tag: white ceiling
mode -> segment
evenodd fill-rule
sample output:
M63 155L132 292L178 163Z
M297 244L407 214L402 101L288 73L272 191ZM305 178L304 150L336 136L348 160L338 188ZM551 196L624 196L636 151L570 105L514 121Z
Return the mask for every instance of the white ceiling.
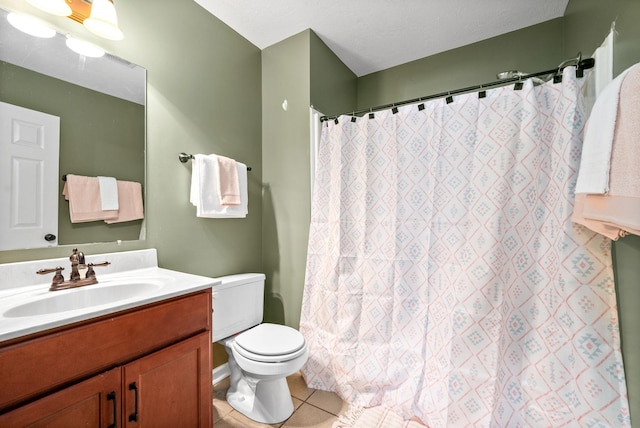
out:
M569 0L269 0L194 0L199 4L262 50L310 27L336 55L358 76L364 75L526 27L562 16Z

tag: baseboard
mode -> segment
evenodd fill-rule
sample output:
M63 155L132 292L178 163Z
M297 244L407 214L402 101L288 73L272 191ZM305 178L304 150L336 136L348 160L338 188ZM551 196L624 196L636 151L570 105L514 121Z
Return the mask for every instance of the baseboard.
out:
M214 385L221 381L230 376L230 371L228 363L225 363L213 369L212 374L213 379L213 383Z

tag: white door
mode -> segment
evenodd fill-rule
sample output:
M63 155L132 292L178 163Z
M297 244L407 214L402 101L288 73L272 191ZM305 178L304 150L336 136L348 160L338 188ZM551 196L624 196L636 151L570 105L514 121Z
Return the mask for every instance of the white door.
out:
M0 102L0 250L57 246L58 222L58 193L59 141L60 122L59 117L5 103Z

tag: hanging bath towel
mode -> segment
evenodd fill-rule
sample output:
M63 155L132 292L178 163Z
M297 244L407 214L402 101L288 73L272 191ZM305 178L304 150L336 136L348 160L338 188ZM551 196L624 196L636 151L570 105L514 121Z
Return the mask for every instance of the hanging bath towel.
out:
M240 197L240 203L237 205L222 205L221 200L218 182L219 173L217 155L207 155L195 154L192 164L192 175L190 197L190 201L197 209L197 216L205 218L245 218L248 213L247 166L244 163L236 162Z

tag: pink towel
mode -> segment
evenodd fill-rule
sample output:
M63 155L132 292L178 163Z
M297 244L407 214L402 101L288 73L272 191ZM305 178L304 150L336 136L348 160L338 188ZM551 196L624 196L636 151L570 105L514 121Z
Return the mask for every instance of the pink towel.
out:
M628 232L620 229L619 227L612 223L590 219L585 216L585 205L589 205L591 207L595 205L607 205L606 200L607 196L603 195L580 194L576 194L574 209L572 220L576 223L580 224L595 232L614 240L626 236Z
M573 221L583 225L614 240L629 233L640 235L640 169L637 164L640 157L640 65L629 68L621 84L618 104L617 117L613 139L611 157L609 180L609 192L603 195L597 194L577 194L575 210L572 217Z
M144 218L142 191L142 187L140 183L131 181L123 181L117 180L119 212L116 218L104 220L109 224L136 220Z
M236 162L235 160L222 156L217 155L218 169L218 186L221 205L240 205L241 203L240 191L238 173Z
M99 181L97 177L90 177L67 174L67 179L62 193L69 202L69 210L71 223L77 223L104 220L116 218L118 215L118 210L102 210Z

